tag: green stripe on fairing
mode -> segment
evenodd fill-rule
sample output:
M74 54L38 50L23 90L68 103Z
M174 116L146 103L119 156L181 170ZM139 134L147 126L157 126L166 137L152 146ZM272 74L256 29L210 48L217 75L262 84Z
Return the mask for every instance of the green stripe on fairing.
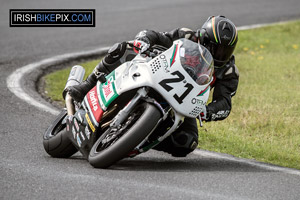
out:
M200 92L197 96L202 96L208 91L210 87L207 87L205 90Z
M175 58L175 54L177 49L178 44L176 44L174 48L172 56L170 60L170 67L171 67Z

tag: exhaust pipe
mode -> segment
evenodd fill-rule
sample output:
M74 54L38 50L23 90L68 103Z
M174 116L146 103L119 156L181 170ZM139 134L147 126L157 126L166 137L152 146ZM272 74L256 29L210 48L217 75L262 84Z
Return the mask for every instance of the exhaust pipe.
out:
M78 65L74 65L71 70L65 87L63 91L63 98L64 98L66 102L66 106L68 114L69 115L74 115L75 111L75 110L72 98L67 92L67 88L70 86L72 86L80 84L83 80L85 74L85 70L82 66Z

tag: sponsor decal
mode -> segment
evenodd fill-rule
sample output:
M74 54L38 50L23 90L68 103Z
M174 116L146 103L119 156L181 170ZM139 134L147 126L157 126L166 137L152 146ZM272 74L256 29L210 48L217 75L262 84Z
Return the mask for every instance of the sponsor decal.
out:
M87 121L89 126L94 133L95 131L96 130L89 117L87 113L86 113L85 117Z
M100 106L97 94L97 88L96 85L93 89L88 92L87 97L88 104L92 113L94 117L97 122L100 122L100 120L103 114L103 111Z
M87 95L86 95L82 104L83 108L84 108L85 112L89 114L89 118L90 116L93 123L93 125L98 126L99 124L96 120L93 114L92 115L92 110L89 104L88 100Z
M162 54L159 56L161 62L160 62L163 67L163 68L166 73L170 72L168 69L168 63L166 59L166 56Z
M192 104L204 105L204 102L203 101L196 98L193 98L191 101Z
M76 132L74 126L72 126L72 133L75 140L76 137Z
M93 111L97 111L99 107L98 106L97 100L95 96L95 92L96 93L94 89L93 91L89 92L89 97L91 105L92 105L92 109Z
M225 118L229 115L230 111L228 110L221 110L223 111L218 111L217 114L212 114L212 120L218 119L221 118Z
M87 98L86 95L82 104L83 107L85 112L89 112L87 108L87 103L89 103L85 101L87 101Z
M113 81L112 76L106 83L102 85L102 90L104 94L105 99L106 101L113 96L114 93L113 88Z
M79 131L79 126L77 121L75 117L74 120L74 124L77 131Z
M85 128L85 133L88 139L90 139L91 132L89 130L87 125Z
M83 120L81 114L82 113L78 113L78 117L81 123L83 122Z
M83 140L85 140L84 134L80 131L80 135Z
M82 143L80 139L79 134L77 134L77 143L79 147L81 147L81 143Z
M114 84L115 78L114 70L113 72L109 74L106 78L107 79L106 83L101 83L100 88L100 93L101 99L104 105L104 106L108 107L113 100L117 97L118 97L118 95L115 88L115 82Z

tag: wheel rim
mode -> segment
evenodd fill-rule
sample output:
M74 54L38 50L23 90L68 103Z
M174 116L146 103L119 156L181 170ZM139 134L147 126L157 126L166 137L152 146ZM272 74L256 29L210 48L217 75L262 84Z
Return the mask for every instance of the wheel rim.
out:
M122 136L126 134L127 132L135 123L140 117L142 114L145 108L143 107L137 107L137 109L132 112L124 123L123 123L121 128L117 130L110 128L107 131L107 133L105 133L101 136L97 142L97 146L95 149L95 153L98 153L106 149L112 145L119 140Z

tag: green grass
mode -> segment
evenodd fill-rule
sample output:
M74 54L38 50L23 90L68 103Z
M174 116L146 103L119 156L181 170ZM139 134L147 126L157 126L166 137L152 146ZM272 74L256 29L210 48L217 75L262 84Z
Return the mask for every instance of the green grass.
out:
M236 63L240 73L240 80L238 90L236 95L233 99L233 108L229 117L225 120L219 122L205 123L204 128L200 128L199 141L200 148L218 152L228 153L238 157L249 158L278 165L300 169L300 63L300 51L299 47L300 41L300 21L282 25L272 26L239 32L239 40L237 48L235 52L236 58Z
M236 64L240 73L240 80L237 93L232 102L233 106L230 116L225 120L216 122L204 123L204 127L199 129L199 148L217 152L227 153L239 157L248 158L283 166L300 169L300 56L300 21L285 24L250 30L239 31L239 41L235 52L236 58ZM62 100L61 93L65 85L70 68L46 76L46 89L50 97L55 100ZM82 64L87 70L86 74L90 73L99 61L100 60Z
M45 76L45 93L54 101L63 101L62 94L62 92L65 86L70 72L71 66L62 70L59 70L53 73L49 74ZM96 60L89 62L79 64L85 68L85 76L84 80L90 74L98 63L99 63L101 59L97 60Z

